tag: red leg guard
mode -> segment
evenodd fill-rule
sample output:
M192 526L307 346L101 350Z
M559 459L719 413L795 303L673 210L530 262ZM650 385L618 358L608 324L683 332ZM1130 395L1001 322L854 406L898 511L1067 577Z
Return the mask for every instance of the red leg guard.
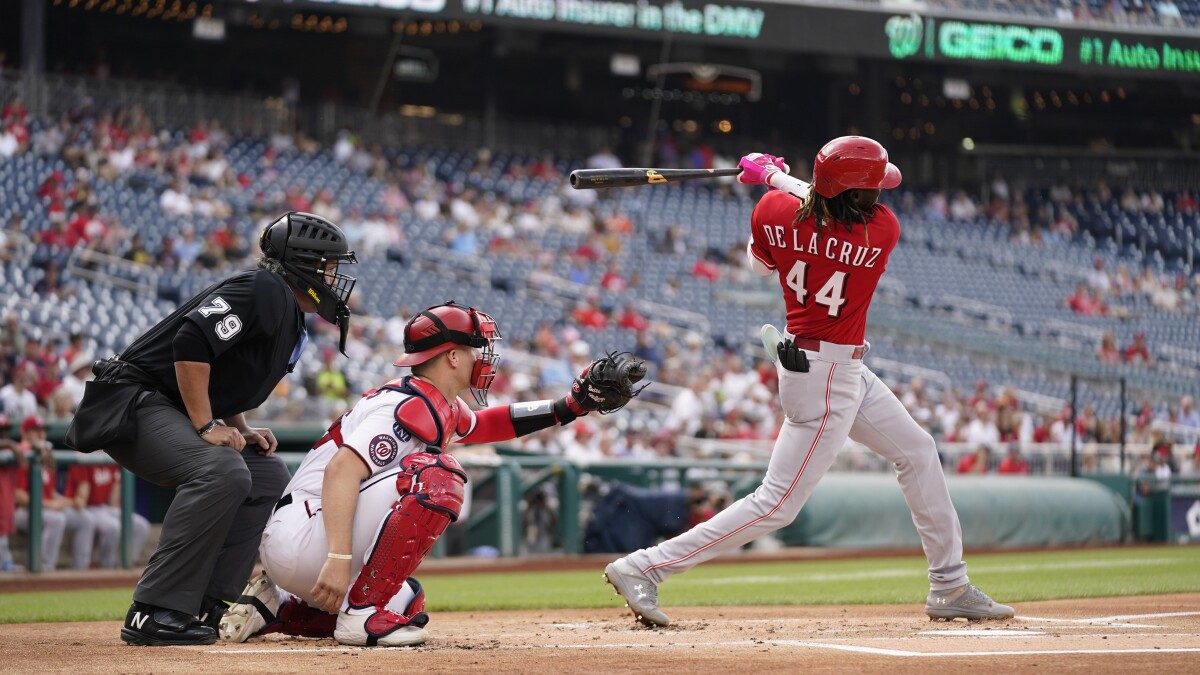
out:
M466 475L456 460L449 454L414 453L403 459L404 472L399 475L397 483L400 497L383 520L369 558L350 589L348 598L350 607L358 609L372 607L383 610L428 553L437 539L457 517L462 505ZM420 596L423 605L423 592Z

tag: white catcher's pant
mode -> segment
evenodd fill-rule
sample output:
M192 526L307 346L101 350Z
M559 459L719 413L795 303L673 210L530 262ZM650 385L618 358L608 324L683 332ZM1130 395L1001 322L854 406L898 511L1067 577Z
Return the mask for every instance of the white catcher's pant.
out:
M265 570L277 585L311 605L315 604L311 593L329 552L319 498L296 491L292 503L276 511L267 524L259 551ZM355 580L368 557L384 518L399 497L396 486L397 468L371 477L361 485L355 513L352 536L351 584ZM397 595L389 601L388 608L402 614L414 596L410 587L404 583ZM342 611L347 608L347 601L343 600ZM467 515L464 505L463 518Z
M855 347L822 342L820 352L806 351L811 365L809 373L793 373L776 364L780 379L780 400L786 415L761 486L709 520L666 542L630 554L627 560L657 583L705 561L736 549L792 522L849 437L894 463L906 503L910 509L929 564L929 577L932 590L955 588L968 581L962 555L961 527L950 497L932 437L917 424L889 388L859 360L849 358Z

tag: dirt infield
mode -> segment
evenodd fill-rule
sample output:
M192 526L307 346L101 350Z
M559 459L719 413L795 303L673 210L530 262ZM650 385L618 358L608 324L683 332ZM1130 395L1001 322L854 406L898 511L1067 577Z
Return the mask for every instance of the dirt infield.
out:
M1018 618L1000 623L929 622L918 605L684 608L668 609L676 624L656 631L639 627L625 609L436 613L429 627L430 642L417 648L381 649L345 648L329 640L265 637L240 645L160 648L130 647L120 643L118 622L0 626L0 662L5 672L89 673L142 672L231 673L242 672L393 672L411 669L436 672L793 672L808 671L919 673L987 668L990 673L1051 669L1055 671L1143 673L1193 672L1200 659L1200 594L1017 603Z

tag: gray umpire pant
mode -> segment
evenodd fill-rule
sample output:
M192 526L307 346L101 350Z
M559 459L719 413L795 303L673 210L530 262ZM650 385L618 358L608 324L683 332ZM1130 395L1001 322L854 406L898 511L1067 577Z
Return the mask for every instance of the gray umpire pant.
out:
M199 437L188 416L166 397L154 392L140 402L136 411L138 428L136 441L106 449L111 457L136 475L157 485L176 489L175 497L164 519L158 546L152 555L133 595L134 601L198 616L204 597L235 601L252 572L263 529L291 477L284 462L279 457L260 455L258 446L247 446L241 454L225 446L211 445Z

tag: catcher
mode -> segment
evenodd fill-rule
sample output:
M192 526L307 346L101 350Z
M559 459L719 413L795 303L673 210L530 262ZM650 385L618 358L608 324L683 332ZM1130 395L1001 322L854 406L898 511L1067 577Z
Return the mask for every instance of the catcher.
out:
M633 388L646 373L644 364L623 354L610 354L587 367L564 397L472 411L459 395L469 388L479 406L486 406L486 395L496 375L498 357L494 348L501 335L493 318L473 308L449 302L420 312L404 328L405 353L394 365L411 368L413 373L367 392L355 406L334 423L312 449L292 479L266 527L259 549L265 572L251 579L238 601L223 615L218 633L223 640L237 642L271 632L310 637L331 637L348 646L414 646L426 641L425 593L412 574L450 523L456 520L463 504L466 473L446 448L451 443L490 443L504 441L569 422L592 411L607 413L620 409L642 390Z

